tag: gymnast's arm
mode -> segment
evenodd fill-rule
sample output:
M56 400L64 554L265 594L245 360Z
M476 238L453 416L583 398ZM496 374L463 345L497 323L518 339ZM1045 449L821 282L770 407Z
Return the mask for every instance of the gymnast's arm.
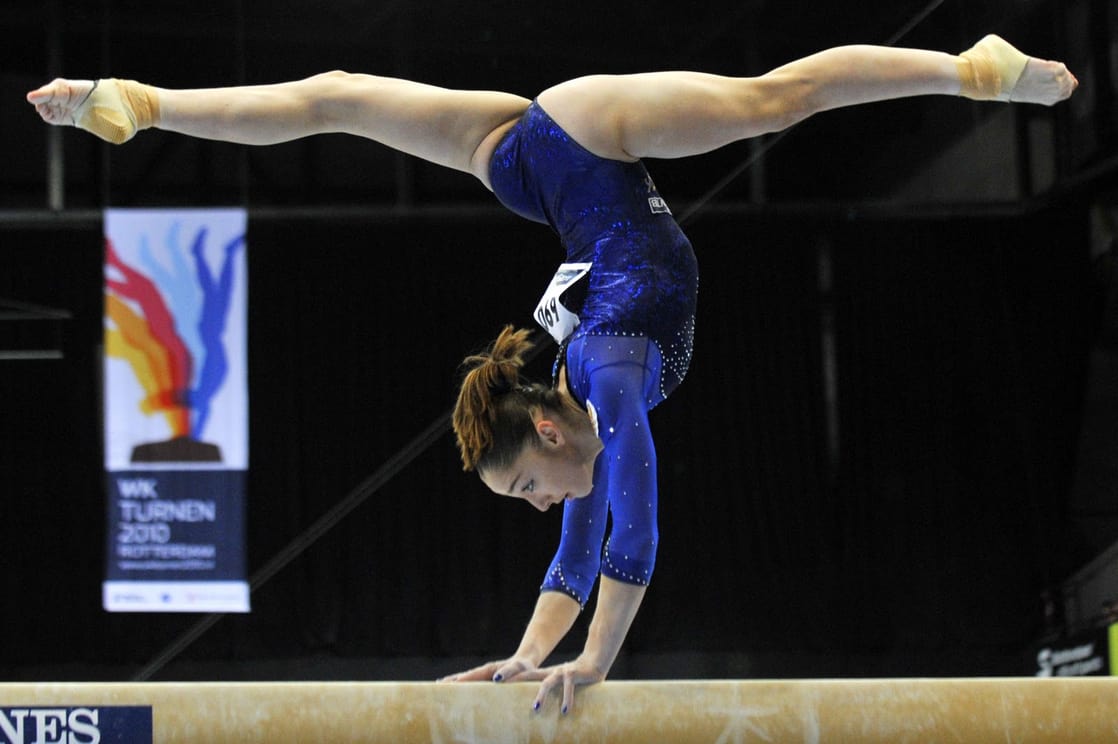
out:
M564 503L563 536L543 583L534 611L516 652L505 660L491 662L444 679L444 681L519 681L544 679L538 672L540 666L570 630L587 600L597 577L601 561L601 549L609 507L607 490L599 467L593 492L584 498Z
M604 446L595 475L595 490L587 497L565 505L563 542L545 584L582 601L593 585L585 581L593 557L594 574L600 564L600 583L597 605L582 653L572 661L527 673L520 678L543 680L535 703L540 706L553 689L560 688L564 713L572 709L575 687L600 682L608 675L640 607L653 572L658 543L656 463L655 449L648 421L648 405L659 379L659 370L647 355L632 353L649 344L648 340L586 337L570 355L588 360L585 365L576 365L588 373L589 399L597 414L599 436ZM608 507L612 525L605 549L601 548ZM562 567L562 575L556 575L556 567Z
M533 707L538 710L554 688L561 686L562 703L561 712L566 715L573 707L574 691L577 686L597 683L605 679L617 656L646 593L647 586L625 583L603 575L600 583L597 608L589 629L586 643L581 654L571 662L538 670L532 674L525 675L523 679L543 679Z

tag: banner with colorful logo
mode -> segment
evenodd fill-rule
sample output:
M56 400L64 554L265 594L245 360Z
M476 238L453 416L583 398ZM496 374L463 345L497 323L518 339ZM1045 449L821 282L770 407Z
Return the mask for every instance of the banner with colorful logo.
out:
M105 292L104 333L105 461L108 498L107 568L102 601L108 611L248 612L250 592L245 578L244 503L248 458L245 211L237 209L191 210L108 210L105 214Z

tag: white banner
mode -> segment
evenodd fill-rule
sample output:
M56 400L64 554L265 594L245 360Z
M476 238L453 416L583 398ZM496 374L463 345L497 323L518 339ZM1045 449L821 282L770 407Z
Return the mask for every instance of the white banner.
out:
M105 459L109 524L106 580L103 587L104 607L110 611L248 612L249 604L244 555L244 491L248 467L246 219L242 209L193 210L108 210L105 214Z

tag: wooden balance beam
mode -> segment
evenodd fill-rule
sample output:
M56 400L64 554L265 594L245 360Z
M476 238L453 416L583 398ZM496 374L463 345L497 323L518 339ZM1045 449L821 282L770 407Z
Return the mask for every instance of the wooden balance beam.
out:
M92 744L145 741L164 743L339 742L613 742L617 743L764 742L1118 742L1118 678L1037 678L749 681L612 681L578 690L574 711L563 717L556 697L539 713L531 711L537 684L332 682L223 683L0 683L0 744Z

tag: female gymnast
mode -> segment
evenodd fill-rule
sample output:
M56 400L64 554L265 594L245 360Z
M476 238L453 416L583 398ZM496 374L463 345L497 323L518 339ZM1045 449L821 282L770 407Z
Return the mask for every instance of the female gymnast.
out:
M469 358L453 420L463 463L498 494L526 500L541 511L564 501L563 536L520 644L512 656L445 678L449 680L541 681L533 707L538 710L553 689L560 689L562 713L572 710L575 688L604 680L634 619L652 575L657 543L656 459L647 414L682 381L690 359L697 280L695 255L639 159L674 158L707 152L734 141L783 129L820 111L869 102L929 94L1051 105L1070 96L1078 83L1062 63L1027 57L997 36L988 36L962 54L858 45L832 48L790 63L758 77L734 78L686 71L582 77L548 88L533 101L502 92L447 90L409 81L335 71L284 84L175 91L119 80L83 81L56 80L26 95L45 122L80 127L118 144L149 126L197 137L263 146L327 131L351 133L477 177L507 207L526 218L552 225L568 255L537 309L537 317L561 343L552 386L525 383L519 373L529 344L526 331L506 328L487 352ZM600 581L597 605L583 650L573 661L543 666L577 618L596 580ZM586 296L580 307L564 308L562 292L578 279Z

